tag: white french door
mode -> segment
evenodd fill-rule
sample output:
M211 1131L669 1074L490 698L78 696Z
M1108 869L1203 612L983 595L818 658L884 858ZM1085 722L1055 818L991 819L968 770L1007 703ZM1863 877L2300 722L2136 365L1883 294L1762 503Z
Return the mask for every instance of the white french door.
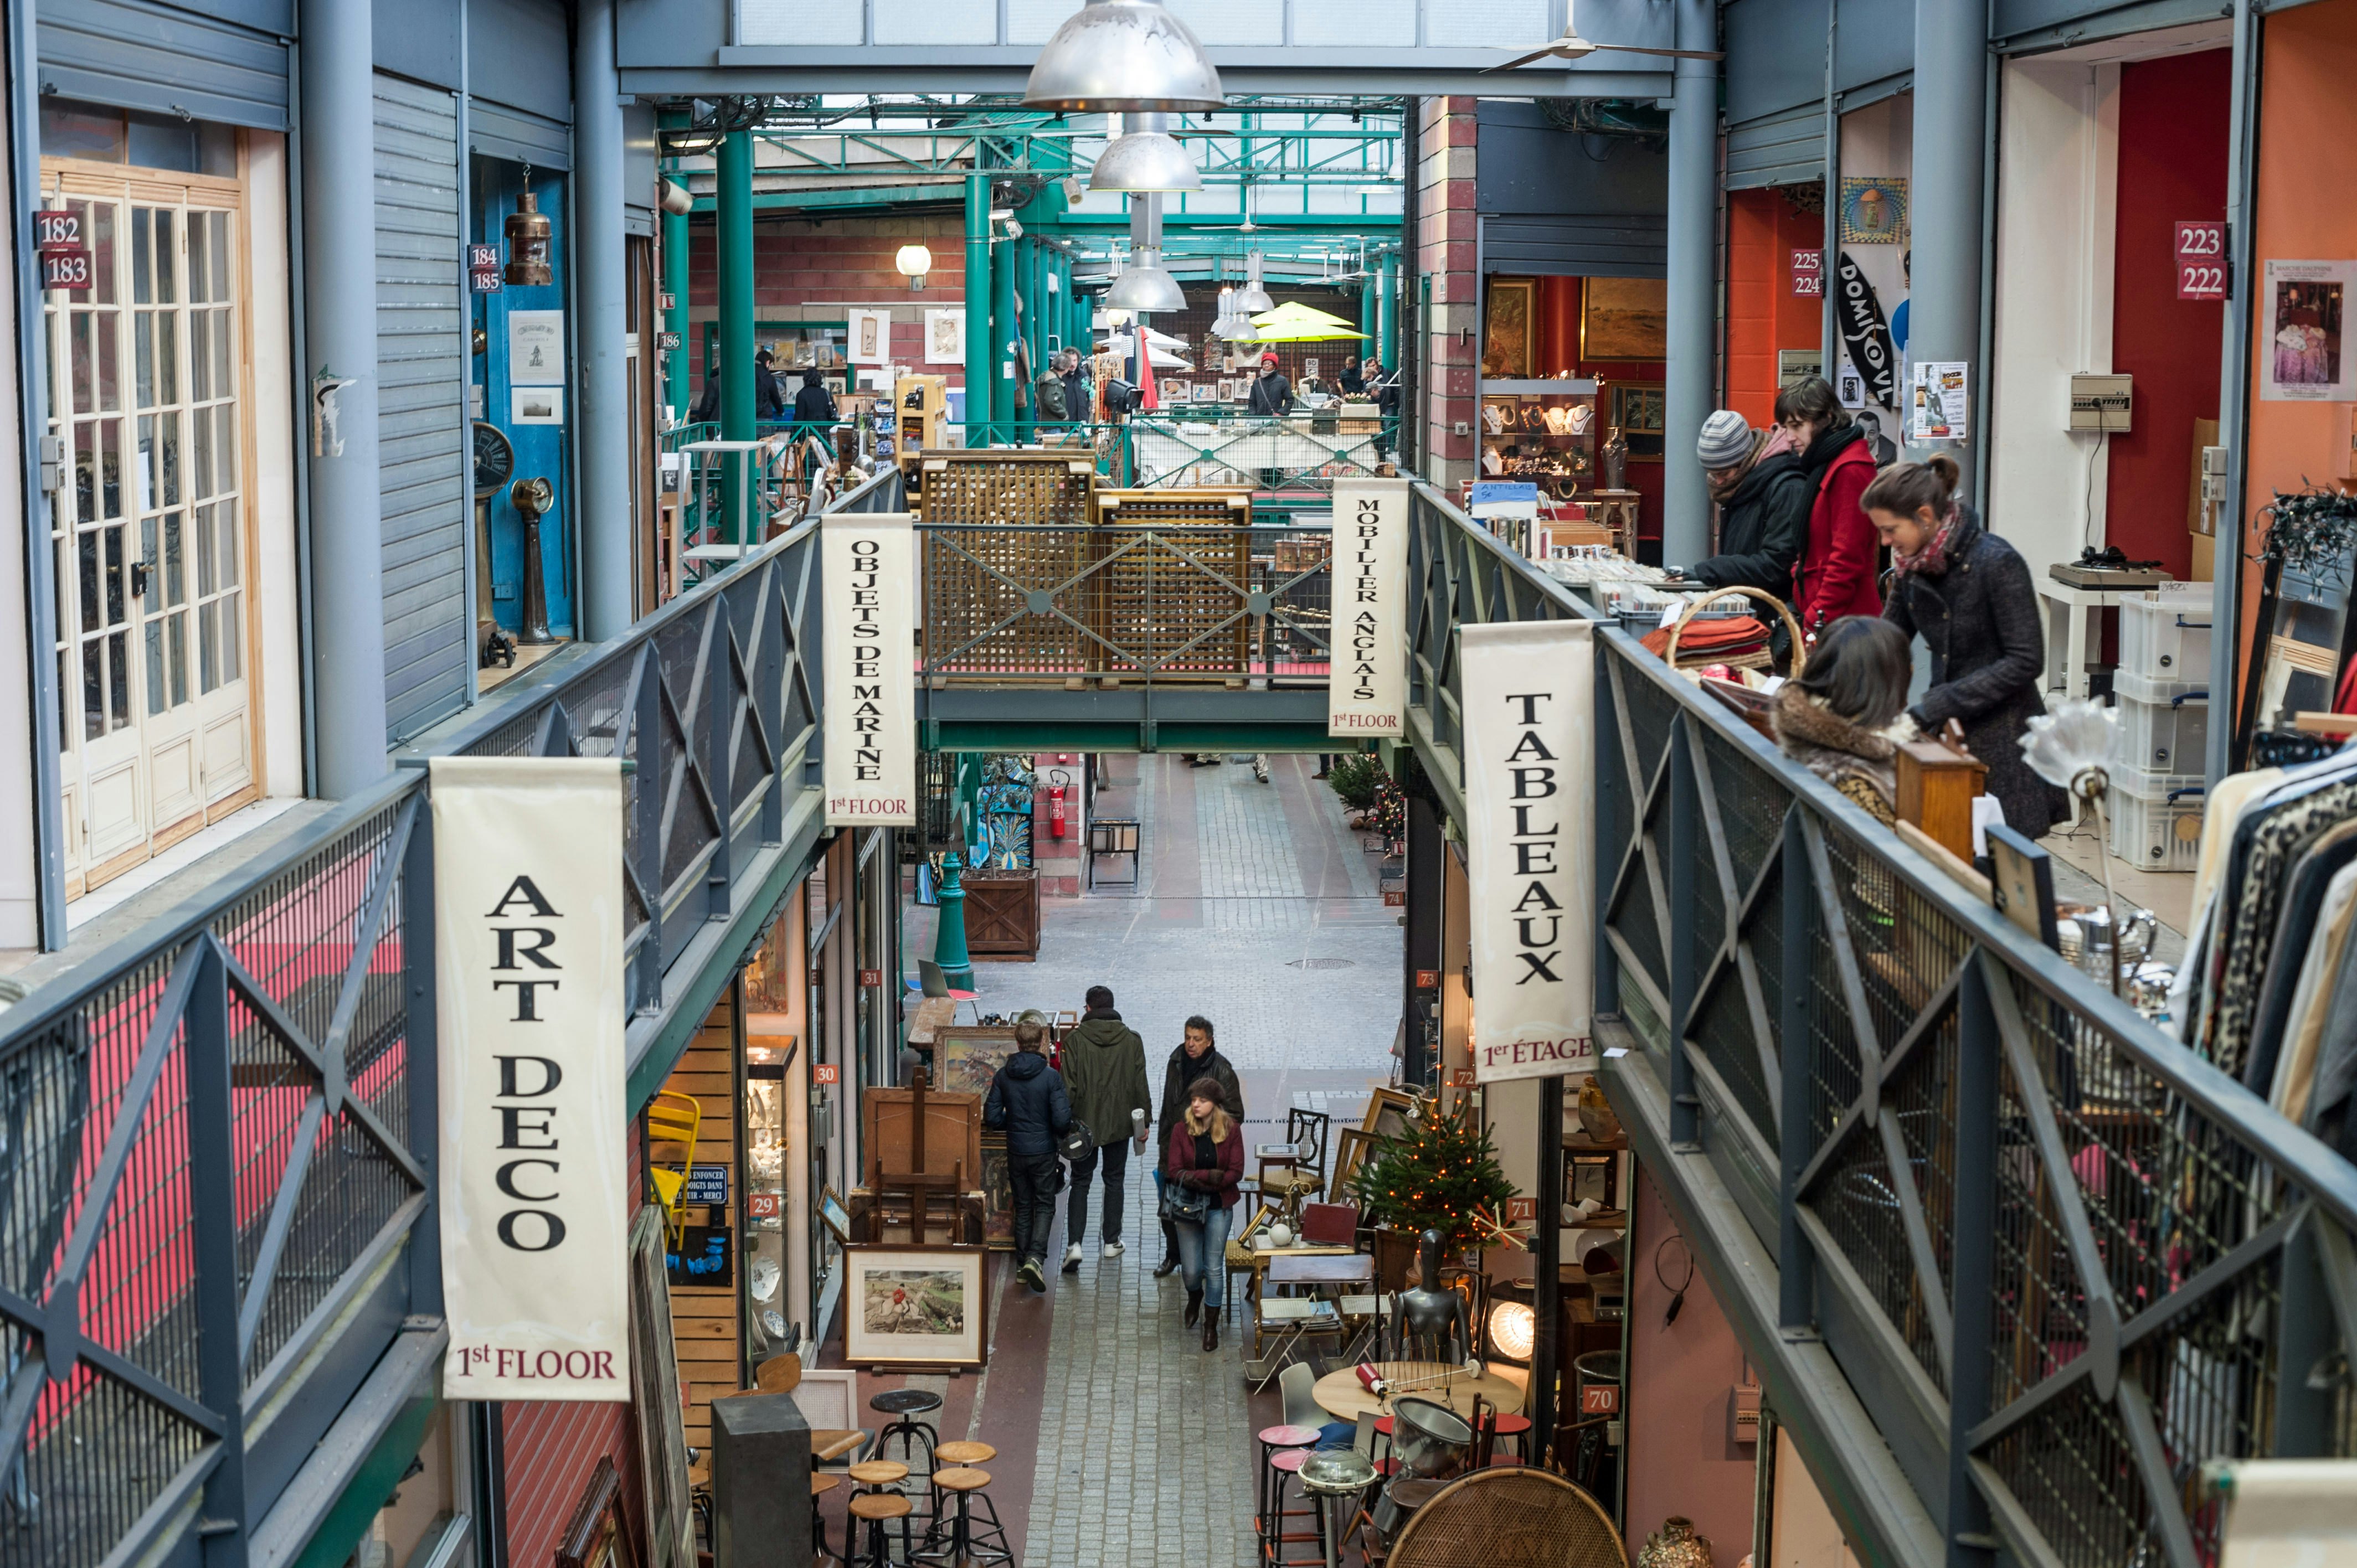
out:
M132 867L255 794L247 544L238 204L235 182L131 177L45 165L44 190L62 188L92 255L92 287L44 294L51 383L48 432L65 444L68 481L52 499L68 895L75 896Z

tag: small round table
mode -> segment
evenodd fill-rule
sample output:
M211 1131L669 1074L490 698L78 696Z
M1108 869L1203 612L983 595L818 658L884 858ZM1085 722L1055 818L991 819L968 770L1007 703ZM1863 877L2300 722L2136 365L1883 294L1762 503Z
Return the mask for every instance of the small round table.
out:
M1459 1369L1443 1384L1441 1375L1453 1369L1441 1363L1388 1362L1376 1364L1379 1374L1394 1386L1393 1394L1424 1399L1446 1406L1469 1422L1476 1395L1501 1410L1519 1411L1525 1391L1513 1381L1485 1370L1479 1374ZM1311 1390L1317 1404L1340 1421L1354 1423L1363 1412L1390 1413L1390 1402L1377 1396L1361 1382L1355 1367L1345 1367L1318 1379Z

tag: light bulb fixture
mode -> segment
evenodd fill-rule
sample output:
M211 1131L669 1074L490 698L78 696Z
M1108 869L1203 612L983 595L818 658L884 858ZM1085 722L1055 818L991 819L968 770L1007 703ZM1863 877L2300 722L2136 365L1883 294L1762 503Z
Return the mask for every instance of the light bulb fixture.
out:
M1488 1318L1488 1336L1492 1351L1502 1359L1517 1361L1528 1361L1534 1345L1535 1312L1529 1304L1508 1300L1495 1303Z
M1176 280L1160 264L1160 252L1156 247L1143 246L1134 250L1130 265L1125 269L1105 295L1108 306L1137 312L1160 313L1183 311L1186 307L1183 293Z
M1196 192L1203 188L1200 170L1182 145L1168 133L1168 116L1161 113L1141 113L1127 117L1131 128L1109 145L1092 168L1088 188L1093 192Z
M1039 56L1028 78L1024 99L1027 107L1067 112L1189 112L1218 109L1225 98L1219 75L1188 26L1157 0L1089 0L1064 20Z
M1265 288L1263 281L1265 259L1262 252L1254 250L1246 254L1247 278L1244 287L1239 290L1234 304L1239 314L1247 317L1275 309L1275 303Z
M895 262L897 270L909 280L909 286L912 291L922 290L933 260L929 248L921 244L909 244L899 247L896 253Z

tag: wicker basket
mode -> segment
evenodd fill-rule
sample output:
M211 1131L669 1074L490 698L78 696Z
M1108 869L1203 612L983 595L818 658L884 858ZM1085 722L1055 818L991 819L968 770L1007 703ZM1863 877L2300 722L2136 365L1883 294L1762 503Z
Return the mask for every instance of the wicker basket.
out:
M1704 607L1729 597L1748 597L1771 607L1783 621L1789 634L1791 649L1787 676L1798 676L1803 660L1803 635L1799 623L1784 602L1765 591L1734 585L1713 591L1691 602L1673 626L1663 659L1674 669L1678 669L1678 642L1686 626ZM1695 660L1697 666L1704 663L1723 663L1735 668L1772 668L1770 650L1763 648L1751 652L1732 656L1717 656Z

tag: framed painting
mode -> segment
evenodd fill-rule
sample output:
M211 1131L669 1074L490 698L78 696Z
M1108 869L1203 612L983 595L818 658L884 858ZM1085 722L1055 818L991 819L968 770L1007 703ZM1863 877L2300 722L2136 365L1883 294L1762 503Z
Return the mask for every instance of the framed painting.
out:
M881 1369L925 1368L979 1370L986 1362L988 1251L982 1247L853 1245L845 1249L845 1337L844 1359L846 1364Z
M940 1091L986 1096L997 1071L1016 1050L1012 1028L950 1027L938 1030L935 1051L937 1072L934 1087Z
M1661 360L1666 356L1666 281L1659 278L1589 278L1586 279L1582 289L1581 354L1586 360Z
M1329 1190L1340 1201L1351 1191L1351 1182L1375 1141L1374 1134L1358 1128L1341 1128L1336 1133L1333 1173Z
M1665 392L1662 384L1621 381L1609 384L1608 425L1620 429L1628 445L1630 460L1659 463L1663 460Z
M1910 226L1910 181L1902 176L1843 177L1839 183L1839 242L1843 246L1871 244L1907 244Z
M888 361L890 352L889 333L891 316L890 310L854 308L848 311L850 341L847 358L853 364L879 364Z
M818 1205L819 1217L829 1232L833 1234L838 1243L847 1244L850 1240L851 1224L847 1209L841 1197L831 1185L823 1188Z
M1483 342L1480 376L1487 380L1518 380L1534 377L1536 279L1528 278L1499 278L1489 280L1483 293Z
M1371 1137L1394 1138L1405 1136L1409 1131L1408 1112L1415 1103L1415 1097L1406 1091L1389 1088L1378 1088L1372 1091L1361 1129Z

